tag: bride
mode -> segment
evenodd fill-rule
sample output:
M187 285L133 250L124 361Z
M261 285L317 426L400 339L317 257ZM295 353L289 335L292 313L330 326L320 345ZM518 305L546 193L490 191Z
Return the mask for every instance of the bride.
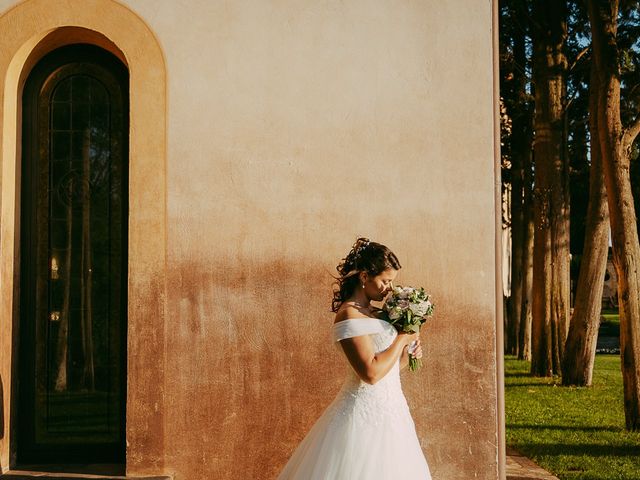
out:
M414 424L401 388L399 371L408 364L408 348L412 341L416 341L413 355L420 359L422 351L417 334L398 333L389 323L379 318L383 313L371 305L370 301L382 301L388 293L401 266L395 254L381 244L360 237L337 268L340 275L331 308L336 314L332 330L334 340L339 343L350 365L343 387L297 448L278 478L284 480L431 480L431 475L417 437Z

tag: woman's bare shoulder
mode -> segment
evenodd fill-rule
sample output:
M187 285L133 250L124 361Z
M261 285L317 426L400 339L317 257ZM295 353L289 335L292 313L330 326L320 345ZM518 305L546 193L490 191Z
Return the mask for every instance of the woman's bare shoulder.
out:
M336 313L334 323L338 323L339 322L347 319L361 317L362 313L355 307L350 305L342 305Z
M347 319L355 317L359 314L358 310L350 305L342 305L338 310L334 319L332 323L337 323Z

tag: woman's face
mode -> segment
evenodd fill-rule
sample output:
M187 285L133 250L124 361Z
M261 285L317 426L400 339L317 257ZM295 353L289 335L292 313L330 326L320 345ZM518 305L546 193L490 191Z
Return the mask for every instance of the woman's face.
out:
M364 287L365 293L370 300L377 301L382 301L392 288L392 284L398 273L398 271L392 268L388 268L376 276L371 276L365 273Z

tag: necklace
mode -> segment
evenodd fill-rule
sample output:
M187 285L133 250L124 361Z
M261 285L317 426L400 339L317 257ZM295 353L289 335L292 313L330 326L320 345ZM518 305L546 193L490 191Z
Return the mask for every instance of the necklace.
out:
M355 301L351 301L350 304L355 307L358 308L363 308L369 310L370 306L371 305L366 305L360 304L360 303Z

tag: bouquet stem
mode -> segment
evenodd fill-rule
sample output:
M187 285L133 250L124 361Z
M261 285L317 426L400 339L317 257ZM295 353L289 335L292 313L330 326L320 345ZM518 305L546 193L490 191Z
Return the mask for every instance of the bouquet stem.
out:
M410 370L415 372L416 371L420 368L422 367L422 363L421 359L415 357L411 354L409 354L409 363L408 365Z

